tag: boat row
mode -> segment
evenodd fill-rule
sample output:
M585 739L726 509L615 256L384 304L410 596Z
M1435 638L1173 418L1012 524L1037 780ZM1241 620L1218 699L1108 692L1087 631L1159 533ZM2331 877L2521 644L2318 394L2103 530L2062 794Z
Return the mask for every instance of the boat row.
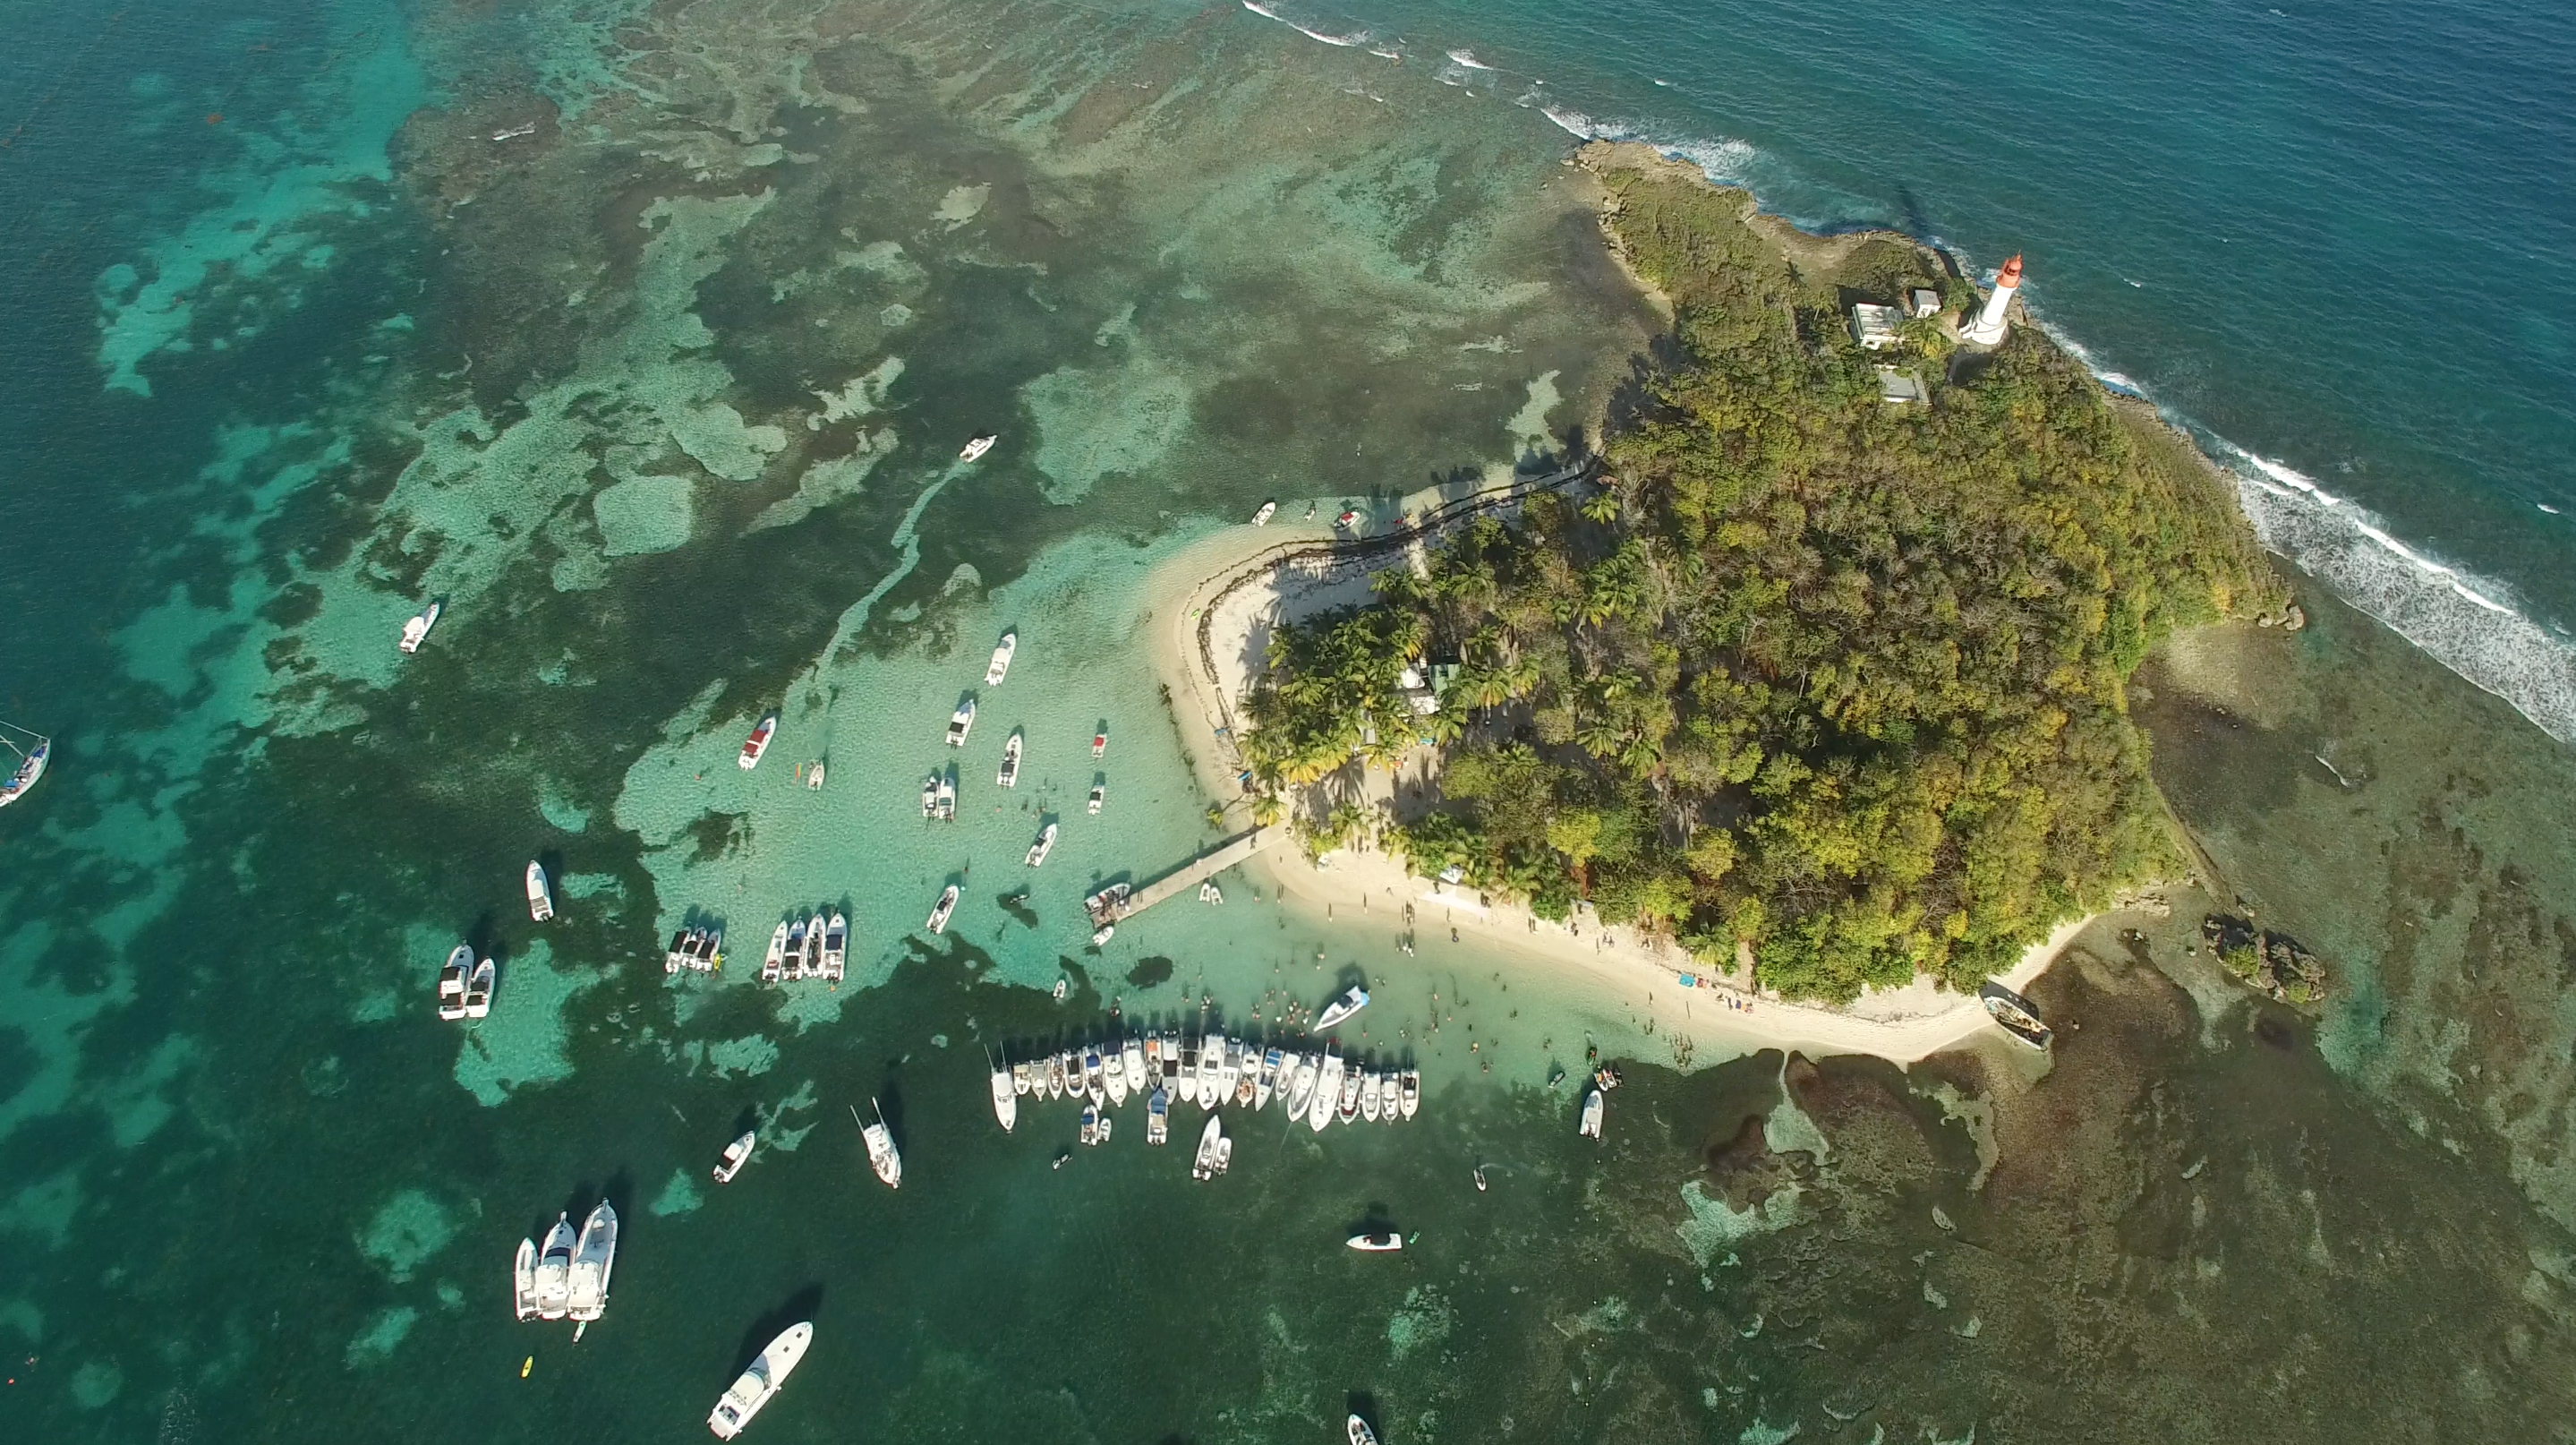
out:
M665 974L675 974L685 970L710 973L721 965L722 929L718 928L691 926L676 933L665 958Z
M844 979L847 948L848 926L844 915L835 910L827 921L820 911L805 919L780 922L776 927L764 958L760 978L764 984L817 978L837 983Z
M1334 1122L1394 1122L1413 1118L1421 1105L1419 1069L1372 1066L1344 1059L1330 1046L1318 1051L1292 1050L1214 1035L1194 1039L1166 1031L1071 1048L1036 1059L993 1064L990 1083L994 1111L1006 1131L1015 1127L1020 1098L1041 1102L1070 1098L1085 1104L1086 1121L1107 1122L1100 1110L1123 1107L1131 1095L1147 1103L1147 1143L1165 1143L1169 1110L1176 1102L1213 1110L1229 1106L1261 1111L1279 1102L1292 1123L1302 1118L1317 1132Z
M563 1213L547 1235L542 1247L533 1239L522 1239L514 1263L514 1304L517 1319L571 1320L584 1324L599 1319L605 1311L617 1248L618 1218L605 1199L588 1216L577 1232Z
M451 953L442 967L438 983L438 1015L443 1020L481 1019L489 1015L497 977L495 961L487 956L478 961L471 945L460 944Z

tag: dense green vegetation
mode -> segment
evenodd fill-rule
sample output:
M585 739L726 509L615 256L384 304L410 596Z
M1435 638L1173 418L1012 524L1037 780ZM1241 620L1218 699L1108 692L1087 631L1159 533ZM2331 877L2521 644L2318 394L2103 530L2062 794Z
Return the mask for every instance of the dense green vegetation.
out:
M1406 658L1455 657L1463 666L1443 694L1441 800L1396 836L1421 871L1450 867L1556 917L1587 897L1605 919L1663 929L1721 968L1748 942L1766 986L1835 1000L1927 970L1964 984L2007 966L2059 919L2102 904L2118 886L2180 871L2122 690L2146 650L2168 630L2275 603L2278 591L2224 485L2118 410L2082 370L2028 330L1944 380L1945 339L1913 332L1911 364L1933 383L1928 405L1891 407L1843 322L1845 303L1916 284L1958 292L1916 248L1886 240L1813 248L1834 266L1809 275L1748 221L1742 194L1638 172L1611 172L1614 232L1638 272L1673 300L1681 360L1654 378L1649 404L1608 443L1606 484L1579 504L1543 497L1511 524L1481 519L1437 553L1427 579L1403 568L1380 574L1378 605L1281 632L1271 649L1275 680L1252 701L1249 763L1272 786L1326 780L1361 757L1399 753L1419 732L1395 686Z

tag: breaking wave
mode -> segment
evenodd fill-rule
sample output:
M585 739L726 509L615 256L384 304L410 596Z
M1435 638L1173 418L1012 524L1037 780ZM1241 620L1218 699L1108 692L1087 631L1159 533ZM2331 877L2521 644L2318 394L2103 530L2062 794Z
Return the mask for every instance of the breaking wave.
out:
M1276 9L1257 0L1242 0L1243 8L1251 12L1285 25L1318 42L1335 47L1350 48L1363 46L1372 38L1371 33L1363 28L1344 35L1318 30L1282 14ZM1377 50L1377 54L1392 55L1391 51Z

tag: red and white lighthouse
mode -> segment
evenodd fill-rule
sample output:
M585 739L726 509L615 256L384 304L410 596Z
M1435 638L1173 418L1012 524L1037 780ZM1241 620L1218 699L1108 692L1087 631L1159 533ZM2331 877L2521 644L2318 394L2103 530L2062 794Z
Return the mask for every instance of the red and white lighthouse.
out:
M2020 283L2023 267L2022 257L2018 253L2007 261L1997 275L1994 287L1977 317L1962 333L1965 340L1976 345L1995 345L2003 340L2007 330L2007 314Z

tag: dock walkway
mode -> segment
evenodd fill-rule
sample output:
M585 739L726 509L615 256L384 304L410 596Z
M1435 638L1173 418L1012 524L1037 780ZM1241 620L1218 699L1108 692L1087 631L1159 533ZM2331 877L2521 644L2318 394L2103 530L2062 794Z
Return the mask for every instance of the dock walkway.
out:
M1258 828L1234 838L1155 881L1134 888L1125 906L1115 916L1121 922L1155 905L1195 888L1202 882L1270 848L1290 841L1291 833L1284 825Z

